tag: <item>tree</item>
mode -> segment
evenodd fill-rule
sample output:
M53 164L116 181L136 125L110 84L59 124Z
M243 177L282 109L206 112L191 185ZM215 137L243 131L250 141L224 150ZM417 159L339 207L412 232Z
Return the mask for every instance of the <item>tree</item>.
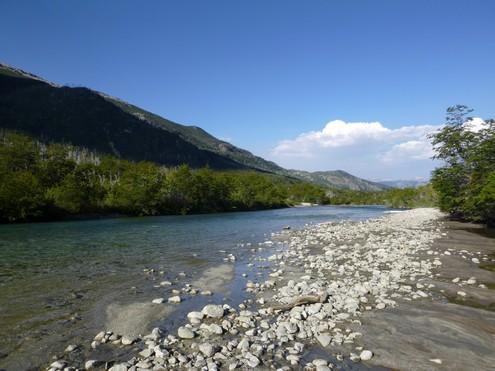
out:
M432 136L432 141L436 153L434 157L443 161L445 165L434 170L432 175L432 183L439 196L439 205L441 209L459 217L469 220L491 222L494 218L492 204L492 181L495 171L495 125L493 120L487 120L482 128L472 129L467 124L471 119L467 116L473 111L462 104L448 108L446 124L440 131Z

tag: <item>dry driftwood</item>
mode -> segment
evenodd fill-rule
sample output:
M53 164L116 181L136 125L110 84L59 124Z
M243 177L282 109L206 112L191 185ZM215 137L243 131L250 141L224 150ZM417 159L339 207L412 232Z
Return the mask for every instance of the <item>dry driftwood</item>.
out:
M281 311L287 311L297 306L309 304L321 303L325 303L328 299L328 294L329 293L325 292L317 296L313 295L312 295L296 297L296 298L292 300L292 302L287 304L276 306L273 307L274 310Z

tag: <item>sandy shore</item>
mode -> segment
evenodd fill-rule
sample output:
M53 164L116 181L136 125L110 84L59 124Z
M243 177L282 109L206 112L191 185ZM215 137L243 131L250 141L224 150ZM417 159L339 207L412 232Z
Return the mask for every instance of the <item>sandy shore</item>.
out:
M254 248L252 262L247 268L254 271L269 264L269 272L257 271L257 281L247 281L245 289L253 295L236 309L220 302L184 314L182 325L168 334L157 328L148 335L130 339L107 330L88 340L94 349L83 366L87 369L109 369L113 371L148 369L186 369L193 370L242 369L304 369L309 370L389 368L407 370L488 370L495 362L495 315L493 311L495 278L493 257L495 241L456 224L443 221L443 215L434 209L415 209L364 222L325 223L273 237L273 241L284 240L284 246L267 240L263 248L272 250L271 254L260 255ZM101 343L110 343L118 349L128 349L124 358L104 363L98 350ZM70 363L60 359L47 368L53 370L72 369ZM218 275L214 272L207 277L215 285ZM137 310L132 317L140 317Z

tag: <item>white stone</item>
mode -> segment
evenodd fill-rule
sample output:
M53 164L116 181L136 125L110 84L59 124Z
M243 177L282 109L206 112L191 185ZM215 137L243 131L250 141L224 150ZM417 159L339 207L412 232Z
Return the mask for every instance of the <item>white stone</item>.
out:
M199 345L199 349L205 356L209 358L210 357L214 354L214 350L213 346L209 343L203 343Z
M254 355L250 353L246 353L245 357L247 365L250 367L256 367L260 364L260 360Z
M196 321L194 322L199 322L204 318L204 314L201 312L196 311L192 311L187 314L187 317L191 322Z
M320 344L324 347L328 346L330 343L332 339L333 338L329 335L327 334L320 334L316 336L316 338Z
M168 297L168 302L170 303L177 304L181 302L181 300L180 296L173 296L169 298Z
M183 327L179 327L178 331L178 335L180 338L187 339L191 339L195 337L194 333L191 329L181 326Z
M125 336L123 336L121 340L122 344L125 345L130 345L134 343L137 339L137 338Z
M90 370L96 368L100 363L100 361L94 360L89 360L85 362L85 370Z
M218 305L208 304L202 309L202 313L208 317L213 318L222 318L224 314L224 310L222 306Z
M440 359L431 359L428 361L438 364L442 364L442 360Z
M373 353L369 350L363 350L360 354L360 356L359 356L361 360L366 361L370 360L373 356Z

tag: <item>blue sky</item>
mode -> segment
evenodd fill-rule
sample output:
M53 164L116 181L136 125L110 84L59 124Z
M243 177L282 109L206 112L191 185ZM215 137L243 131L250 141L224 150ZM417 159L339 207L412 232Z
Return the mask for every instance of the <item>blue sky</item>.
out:
M180 123L197 125L217 136L286 166L311 170L344 169L371 179L426 177L434 164L424 156L428 151L424 144L425 133L443 122L445 107L458 103L470 105L479 117L495 117L495 30L493 26L495 1L420 1L332 1L328 0L298 1L283 0L215 1L135 1L1 0L0 5L0 61L25 69L58 83L82 85L114 95ZM326 124L340 119L344 125Z

